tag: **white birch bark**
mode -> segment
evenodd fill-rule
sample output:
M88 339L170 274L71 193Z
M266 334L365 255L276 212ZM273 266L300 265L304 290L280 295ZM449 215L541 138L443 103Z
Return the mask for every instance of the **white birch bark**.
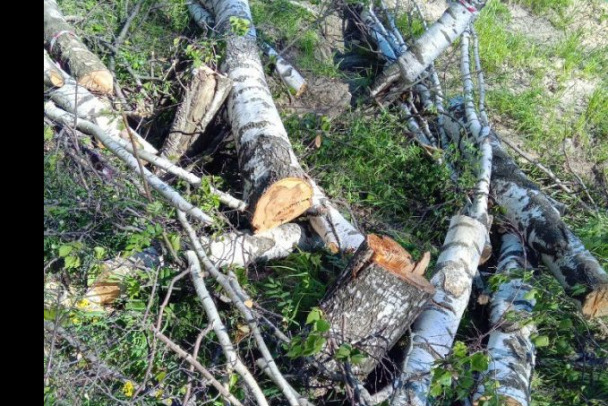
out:
M44 33L45 45L49 48L49 52L63 63L65 63L71 74L77 79L79 84L92 91L110 94L113 92L113 76L97 56L88 50L74 32L73 27L66 22L55 0L44 0Z
M398 55L396 53L394 48L389 39L389 35L385 28L378 20L373 13L372 4L371 2L369 8L365 7L361 13L361 18L368 29L370 35L374 40L378 46L378 50L383 58L390 63L397 60Z
M468 29L463 32L461 40L461 72L463 76L464 104L466 119L466 124L470 132L473 136L480 152L479 164L479 168L473 201L468 210L469 215L474 218L485 224L489 233L490 224L487 212L488 200L490 188L490 182L492 170L492 149L490 143L490 126L483 124L476 113L473 96L473 84L470 71L469 42L470 33ZM478 75L483 75L480 71Z
M488 369L481 377L496 381L500 384L495 390L495 394L501 397L506 404L514 406L526 406L530 405L531 387L531 378L535 360L535 353L534 346L530 338L531 333L535 330L535 326L528 321L535 303L534 299L526 296L532 290L532 286L517 278L501 284L496 292L492 295L490 313L491 331L487 348L490 358ZM530 268L526 262L524 250L520 237L514 234L507 233L502 235L501 255L497 267L497 273L508 275L514 270ZM484 386L481 384L473 398L475 405L486 395ZM509 321L505 318L507 313L514 313L520 321Z
M258 348L262 356L267 363L269 372L273 374L274 379L286 398L290 406L299 406L299 396L294 394L289 384L278 368L265 342L256 319L250 305L246 305L245 302L253 303L240 286L235 277L224 275L209 259L203 247L192 226L187 219L183 211L178 210L177 215L180 222L184 228L201 263L205 270L209 272L224 289L234 304L244 317L255 339Z
M328 250L334 254L339 252L350 253L354 253L365 239L364 235L358 230L347 220L342 215L332 204L314 181L310 178L310 182L313 188L313 207L310 212L314 212L308 216L310 224L314 231L320 236Z
M85 88L77 84L75 80L65 72L59 68L57 68L62 75L64 82L62 87L51 90L48 95L57 105L71 114L75 114L80 118L90 121L97 125L105 132L115 139L121 138L130 141L128 133L125 129L125 125L121 116L113 112L110 104L106 101L99 98L92 94ZM131 133L134 134L137 143L145 150L155 154L158 151L135 131L131 129Z
M213 219L207 215L199 208L194 206L186 200L176 191L152 173L147 169L143 167L143 175L150 186L160 193L167 201L175 207L186 212L198 220L206 224L213 224ZM130 167L136 173L141 174L140 167L137 159L98 126L88 121L82 120L77 120L76 129L92 135ZM74 116L58 108L51 102L45 103L45 114L50 118L61 123L63 125L70 126L74 124Z
M303 213L311 206L312 189L295 155L265 79L263 67L259 58L255 32L247 0L212 0L212 4L218 30L226 35L226 54L222 69L233 82L233 87L228 100L228 115L236 143L239 165L244 181L244 198L253 213L252 226L257 231L262 231L289 221ZM248 24L249 28L243 37L232 33L230 21L231 17ZM261 200L276 192L277 196L272 203ZM285 196L279 199L278 194Z
M509 155L503 149L497 135L491 130L490 135L490 144L492 148L492 174L490 186L494 200L505 209L505 216L525 238L527 246L539 254L543 262L552 272L570 296L580 303L583 315L589 318L608 316L608 276L595 257L586 249L581 241L569 228L561 218L560 213L554 206L551 199L540 190L537 185L531 182ZM467 124L462 101L455 98L450 104L449 113L457 120L445 119L446 131L451 134L457 134L460 130L460 126Z
M194 251L187 251L186 255L189 264L191 276L198 296L201 301L206 314L208 322L212 327L216 335L228 363L241 377L254 396L258 404L262 406L268 406L268 402L256 380L249 370L240 359L231 341L226 328L221 319L218 311L205 285L204 279L202 275L201 267L196 254Z
M436 272L430 281L436 290L434 297L412 326L411 344L402 369L403 373L399 380L399 386L391 402L393 406L401 405L426 406L432 375L431 371L435 362L446 357L451 350L461 318L468 304L472 286L472 281L475 274L485 240L486 225L468 216L457 215L452 218L445 242L436 264Z
M301 96L305 91L307 87L307 83L300 73L271 46L266 43L263 46L264 53L273 61L277 73L281 79L296 98Z
M206 247L210 261L214 263L216 267L234 266L245 267L253 262L284 258L294 252L296 247L302 250L308 251L322 247L322 242L313 236L300 225L292 223L288 223L255 235L249 232L231 232L215 238L201 237L201 244Z
M492 137L492 145L494 157L492 183L491 185L495 195L496 202L505 209L507 219L518 227L519 231L525 236L527 245L539 253L543 262L552 272L569 295L581 303L583 315L590 318L608 316L608 276L595 257L586 249L581 241L562 220L558 211L534 183L530 181L503 149L496 137ZM578 293L576 287L582 288Z
M423 33L396 62L386 67L382 73L371 87L371 96L376 97L393 83L401 78L405 85L411 85L430 65L465 29L477 16L480 9L484 6L486 2L452 2L442 16Z

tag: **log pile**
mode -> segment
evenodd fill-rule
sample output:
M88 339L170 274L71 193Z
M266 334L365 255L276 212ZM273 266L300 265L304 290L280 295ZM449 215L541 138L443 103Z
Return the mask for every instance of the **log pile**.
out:
M115 111L106 97L114 93L114 79L101 60L87 49L64 18L54 0L45 0L44 88L46 117L73 134L87 134L122 161L140 180L149 203L154 201L153 191L171 205L189 242L185 257L194 288L227 363L228 374L238 374L248 396L261 406L272 403L256 372L265 372L290 406L310 405L310 393L302 393L281 371L262 326L287 346L292 339L266 318L264 310L240 283L234 269L286 257L295 251L324 251L327 256L341 257L346 265L318 305L328 326L320 350L306 359L333 388L345 385L359 404L427 405L434 367L449 357L480 267L500 252L496 273L508 276L530 264L524 260L526 250L536 253L575 301L586 318L608 316L608 275L590 251L563 221L555 201L541 191L505 151L484 109L485 89L473 24L486 1L452 1L441 17L417 39L406 43L396 26L395 19L381 1L382 14L374 4L359 7L363 30L387 64L370 88L369 98L399 112L418 143L434 154L434 162L445 164L449 148L458 149L465 160L476 168L476 182L466 206L453 214L428 281L425 272L432 260L428 251L417 261L393 238L365 232L348 221L300 164L274 102L259 52L271 57L277 74L297 98L307 89L305 78L268 44L259 46L248 0L212 0L188 3L188 9L197 25L220 36L224 45L221 65L190 68L191 78L160 151L130 126L123 111ZM527 296L531 286L516 278L500 285L491 300L489 341L486 348L493 358L480 380L492 378L502 383L495 393L506 398L508 404L528 406L535 355L531 337L533 325L508 321L505 316L510 311L529 318L535 301ZM198 189L207 179L181 166L185 158L198 153L194 145L213 120L227 122L236 150L242 199L208 186L209 194L236 213L239 226L227 232L223 216L203 210L172 181L171 175ZM101 274L83 296L93 310L105 309L124 293L124 279L133 274L143 259L136 257L106 262ZM459 38L463 97L453 99L447 108L433 61ZM215 294L207 288L208 277L217 283L227 303L236 308L251 334L256 360L239 349L215 303ZM160 317L156 326L148 327L154 336L153 347L160 341L203 374L226 402L241 403L195 359L160 331ZM392 363L389 352L406 336L410 347L402 351L403 359L391 383L373 395L364 384L377 368ZM492 204L503 208L502 221L516 231L503 234L500 249L492 248L490 234L497 229L489 210ZM81 300L54 281L46 289L55 293L55 303L68 308ZM363 353L363 361L352 365L335 355L345 346ZM488 397L482 384L470 398L475 406ZM452 181L463 175L453 166L449 166ZM468 53L474 47L474 70ZM148 259L145 269L160 265ZM198 220L196 230L187 217ZM472 72L477 72L476 90Z

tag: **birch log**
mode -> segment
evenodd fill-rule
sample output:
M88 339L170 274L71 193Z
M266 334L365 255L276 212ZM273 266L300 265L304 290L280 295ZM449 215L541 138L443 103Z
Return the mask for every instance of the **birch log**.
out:
M113 76L97 56L88 50L87 48L76 35L72 26L66 22L55 0L44 0L44 32L45 44L48 48L51 54L65 64L72 75L77 79L79 84L85 87L91 91L107 94L112 94L113 90Z
M270 58L274 65L277 73L293 95L297 98L301 96L305 91L307 87L307 84L305 80L298 71L277 52L273 47L266 43L263 43L263 52Z
M328 343L316 358L332 373L338 372L336 361L332 358L333 353L343 342L359 350L367 356L360 364L352 365L352 372L361 379L371 372L408 328L434 293L434 288L423 276L431 255L426 253L418 264L413 261L411 255L392 239L370 234L360 246L349 264L332 289L327 293L320 306L331 326Z
M294 153L264 77L264 71L258 53L255 29L253 25L249 5L246 0L211 0L216 19L218 30L226 35L226 54L222 69L233 82L232 90L228 100L228 115L236 143L239 165L244 181L244 198L252 213L251 223L255 233L270 229L294 219L312 206L312 188ZM245 35L240 36L231 29L231 21L245 22L249 27Z
M525 236L528 245L540 254L542 261L552 272L570 296L580 302L583 315L590 318L608 316L608 276L595 257L591 254L563 221L551 202L534 183L530 181L513 160L502 148L497 137L493 134L492 140L493 156L493 173L491 185L495 195L496 202L505 209L507 219L518 227L519 231Z
M552 272L570 296L580 303L583 315L589 318L608 316L608 276L595 257L586 249L581 241L562 220L559 212L554 206L551 199L542 192L537 185L528 179L515 162L504 150L496 133L491 130L490 137L493 158L492 163L491 191L495 201L505 209L505 215L509 222L517 226L520 233L525 236L527 246L539 253L542 261ZM449 114L458 120L446 119L446 131L457 134L465 119L464 108L459 99L450 102Z
M50 58L45 48L44 53L44 80L45 88L63 87L64 81L63 76L58 68Z
M207 248L209 259L216 267L235 266L244 267L256 261L264 261L286 257L294 251L296 247L302 250L308 251L322 247L322 242L300 225L292 223L287 223L275 228L254 235L249 232L231 232L216 238L201 237L201 244Z
M468 216L457 215L452 218L441 253L436 264L437 271L430 281L437 291L432 300L412 325L411 345L405 360L402 375L399 380L399 385L391 402L393 406L399 405L426 406L432 375L432 369L435 362L445 358L451 350L461 318L468 304L473 280L485 241L486 225Z
M125 129L125 125L121 116L113 112L111 107L108 102L97 97L81 86L69 75L64 71L57 67L57 70L61 73L64 83L63 87L52 89L48 94L51 100L64 110L81 118L92 122L97 125L105 132L113 138L122 139L131 142L128 133ZM154 154L158 152L153 146L144 139L135 131L131 129L131 133L135 136L136 143L143 149ZM45 53L45 66L53 63Z
M453 42L477 16L479 11L486 3L482 1L474 1L468 2L467 1L452 2L440 18L433 24L399 57L397 61L387 66L371 87L370 93L372 97L376 97L393 83L401 78L405 85L412 85L416 80L444 50L448 48Z
M535 356L534 346L530 338L531 333L535 330L534 324L527 323L536 300L526 297L533 287L520 279L516 278L501 284L493 295L491 301L490 319L491 331L487 348L490 356L490 362L487 371L483 374L483 378L497 381L499 384L494 393L503 399L504 404L511 406L526 406L530 405L531 389L531 377L534 366ZM501 255L498 263L496 273L510 275L513 270L529 268L525 260L525 253L520 237L513 234L507 233L502 235ZM475 406L479 404L486 394L484 386L480 385L473 398ZM516 316L518 320L514 321L508 321L505 317L507 313Z
M192 78L180 106L177 110L171 129L162 148L161 155L173 162L177 162L190 148L204 131L221 107L226 99L231 88L231 81L225 76L204 65L192 70Z

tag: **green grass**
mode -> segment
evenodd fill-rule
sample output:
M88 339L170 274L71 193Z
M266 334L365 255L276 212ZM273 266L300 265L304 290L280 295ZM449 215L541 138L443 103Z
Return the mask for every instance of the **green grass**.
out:
M296 60L291 61L297 68L318 76L337 77L341 75L330 55L325 61L317 53L321 41L319 37L317 19L303 8L295 6L286 0L281 0L270 2L256 1L251 1L251 10L254 23L259 31L259 37L273 45L279 50L292 45L297 52Z
M285 120L286 127L304 162L330 196L341 199L352 205L363 221L369 221L372 225L383 222L392 225L399 235L394 235L410 248L415 249L416 245L411 241L441 244L443 240L443 232L450 218L463 204L463 194L456 191L449 177L448 169L435 163L421 148L407 137L403 122L398 116L382 113L371 118L351 113L331 123L312 116L301 118L293 116ZM322 143L319 150L305 148L317 135L321 135ZM460 189L467 190L471 185L465 176Z

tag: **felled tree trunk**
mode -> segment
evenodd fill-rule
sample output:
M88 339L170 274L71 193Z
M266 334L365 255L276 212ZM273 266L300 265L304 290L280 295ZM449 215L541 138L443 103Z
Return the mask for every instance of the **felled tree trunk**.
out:
M64 81L63 77L61 73L57 67L50 58L46 50L44 50L44 80L45 88L50 88L61 87L64 85Z
M437 271L430 281L436 290L433 300L428 304L412 326L411 346L404 362L403 373L400 379L401 384L392 400L391 405L426 406L432 375L431 371L435 362L445 358L451 350L461 318L468 304L473 280L485 241L486 229L485 224L468 216L458 215L452 218L445 242L436 265Z
M64 83L62 87L52 89L48 94L51 100L64 110L83 119L93 122L109 135L114 138L120 138L130 142L129 134L124 127L124 122L121 116L113 112L110 104L106 101L99 98L92 94L85 88L78 85L76 81L64 71L57 67L55 67L62 76ZM130 131L134 136L137 146L153 154L158 153L156 149L132 129ZM45 53L45 77L46 75L46 64L54 64Z
M408 328L434 293L434 288L423 276L431 255L427 253L417 265L412 259L409 253L390 238L370 234L361 245L340 278L331 290L327 293L320 306L331 326L327 343L317 358L330 372L338 372L338 366L332 355L341 344L347 344L360 350L366 357L360 364L352 365L352 373L362 378L371 372Z
M488 369L482 377L499 382L499 386L492 392L504 398L504 404L511 406L526 406L530 405L531 387L531 377L534 366L535 356L534 346L530 338L531 332L535 330L535 326L529 322L532 310L535 304L535 300L527 296L533 287L518 278L514 278L500 285L497 291L492 295L490 315L491 332L487 348L490 359ZM529 267L525 260L524 248L519 236L507 233L502 236L501 256L497 268L497 273L510 275L513 270L524 269ZM480 385L473 399L476 406L483 400L486 394L484 386Z
M459 2L451 2L449 7L437 21L415 41L413 45L393 63L386 67L382 73L373 84L370 91L372 97L376 97L393 83L401 79L405 85L412 85L416 80L445 49L452 44L455 39L460 36L472 20L477 17L479 10L485 6L485 1L473 1L469 2L461 1Z
M204 65L199 68L193 69L191 81L180 106L177 111L170 131L163 146L162 155L173 162L177 162L189 149L204 131L223 104L231 88L231 81L225 76Z
M207 250L210 259L216 267L233 266L244 267L256 261L264 261L286 257L297 248L307 251L320 248L323 244L318 237L312 235L302 226L291 222L255 235L247 232L231 232L212 239L205 237L201 237L201 243Z
M534 183L530 181L508 154L503 150L496 136L492 136L493 156L493 174L491 184L497 203L507 210L505 214L509 221L516 225L525 237L528 245L539 253L543 262L554 274L569 295L581 303L583 315L590 318L608 316L608 276L597 260L584 246L563 221L551 202Z
M521 170L515 162L503 149L496 133L492 131L490 137L493 158L492 163L491 190L495 201L505 209L505 215L510 222L515 225L524 236L529 247L539 253L544 264L550 269L569 295L580 303L582 312L587 317L592 318L608 315L608 276L597 260L584 246L579 238L575 236L561 218L559 211L555 208L553 203ZM450 115L465 124L464 107L458 99L450 103ZM451 131L450 127L458 128L459 124L449 117L446 121L446 130Z
M213 0L212 3L218 29L226 35L226 54L222 69L233 82L232 90L228 100L228 114L236 144L240 169L245 182L243 195L252 213L251 223L255 233L270 229L298 217L312 205L312 188L297 160L265 80L263 67L259 58L255 31L252 21L248 2L244 0ZM244 33L234 33L230 22L235 26L242 25Z
M74 32L73 27L66 22L55 0L44 0L44 30L45 44L48 48L50 53L66 65L71 74L76 78L79 84L94 92L99 92L110 95L113 91L113 76L97 56L88 50L86 46L78 39Z

